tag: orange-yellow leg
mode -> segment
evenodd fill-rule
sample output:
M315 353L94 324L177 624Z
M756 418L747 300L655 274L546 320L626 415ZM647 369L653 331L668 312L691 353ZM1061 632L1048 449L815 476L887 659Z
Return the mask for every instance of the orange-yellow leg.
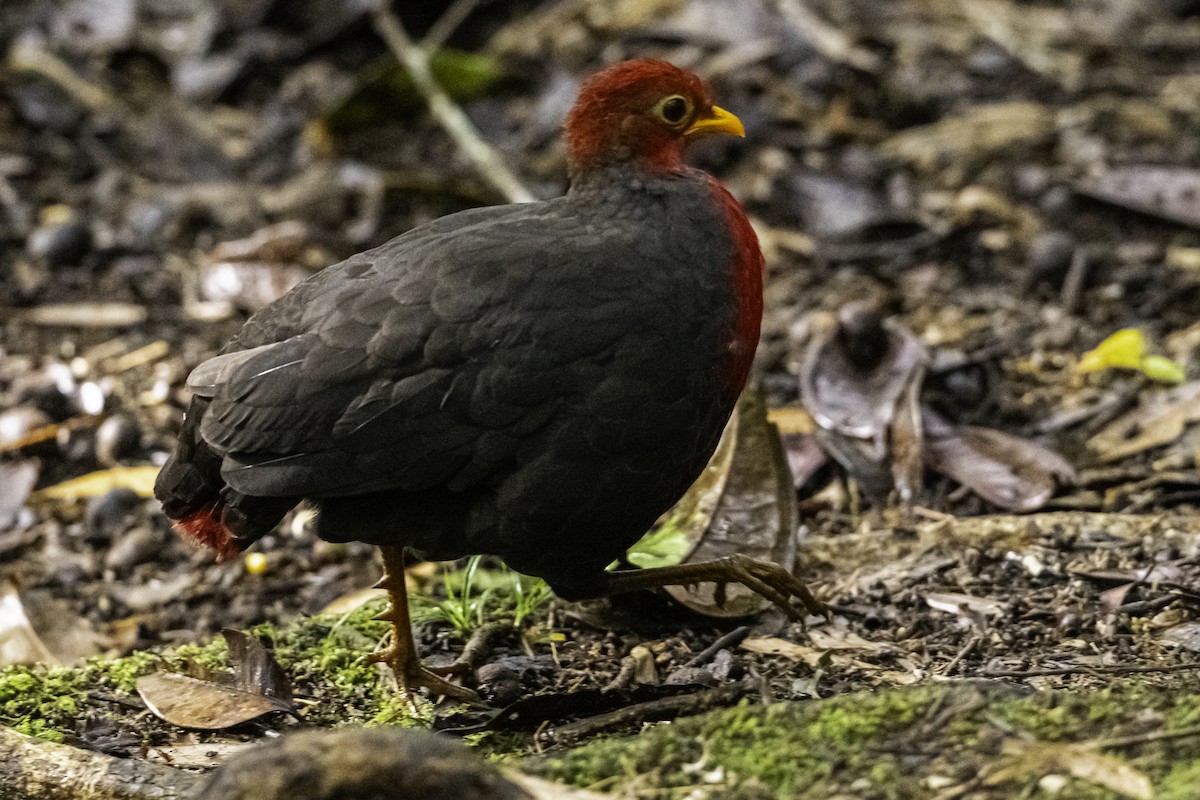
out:
M447 681L431 670L423 666L417 655L410 620L404 568L404 551L402 547L381 547L384 566L384 575L378 585L388 592L391 604L390 609L379 617L390 622L392 626L392 637L389 646L368 656L370 661L386 663L393 671L403 694L407 696L420 687L428 688L434 695L443 695L464 701L478 701L478 695L470 689Z

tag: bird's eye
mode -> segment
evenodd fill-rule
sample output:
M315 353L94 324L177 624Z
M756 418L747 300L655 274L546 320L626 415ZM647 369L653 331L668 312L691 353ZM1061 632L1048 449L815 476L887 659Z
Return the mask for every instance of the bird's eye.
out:
M685 97L678 95L671 95L660 101L656 107L656 112L660 119L672 126L680 124L688 117L691 111L691 104Z

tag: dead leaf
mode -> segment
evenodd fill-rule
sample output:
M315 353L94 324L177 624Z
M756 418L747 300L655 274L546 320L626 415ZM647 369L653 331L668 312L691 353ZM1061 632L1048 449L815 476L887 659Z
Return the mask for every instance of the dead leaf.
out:
M929 468L954 479L990 502L1007 510L1022 513L1034 511L1042 507L1054 494L1059 485L1075 482L1074 468L1060 456L1030 440L992 429L973 426L954 426L935 412L925 408L924 415L926 434L926 462Z
M229 656L234 672L229 681L203 680L175 673L156 673L140 678L137 682L138 693L152 712L169 723L190 729L217 730L228 728L275 711L294 713L291 686L285 674L270 652L255 638L241 632L228 629L222 632L229 649Z
M290 705L278 699L240 690L229 686L186 676L181 674L159 672L139 678L136 685L139 695L152 713L169 723L184 728L204 730L222 730L257 718L269 713L291 711Z
M1172 442L1179 438L1188 424L1200 421L1200 381L1194 381L1171 389L1146 391L1137 408L1111 423L1088 441L1088 446L1097 453L1102 461L1115 461L1146 450Z
M746 392L739 401L727 474L707 520L695 513L689 519L694 526L685 529L687 539L693 546L680 563L697 563L739 554L777 564L790 572L795 566L798 517L795 491L777 430L767 421L765 401L758 393ZM673 598L693 611L707 616L725 618L746 616L758 613L772 604L759 594L739 584L726 585L724 603L718 603L716 584L705 582L690 587L670 586L665 589ZM713 500L707 496L704 505Z
M0 461L0 530L9 527L23 508L39 476L39 466L36 460L25 460L21 461Z
M388 597L387 591L381 588L368 587L352 591L333 600L319 611L318 615L344 616L353 612L367 603L379 599L383 599ZM435 562L423 562L430 565Z
M94 472L39 490L31 496L37 500L75 501L105 494L115 489L128 489L134 491L139 497L148 498L153 496L153 486L160 468L152 465L140 465L138 466L121 466Z
M1080 193L1112 204L1194 227L1200 227L1200 170L1182 167L1170 167L1151 165L1131 165L1113 168L1097 177L1079 182L1075 188Z
M853 657L847 653L861 649L867 653L878 654L884 650L869 641L866 648L850 647L833 647L809 646L776 637L750 637L742 642L739 648L753 653L782 656L815 669L830 665L840 668L854 668L870 672L873 677L894 685L911 685L920 679L915 671L881 670L879 666Z
M1033 145L1050 139L1055 133L1055 115L1047 106L1026 102L1013 102L980 106L968 109L958 116L944 118L935 123L909 128L892 136L883 143L882 150L885 155L929 167L944 159L948 163L956 163L966 158L983 158L1012 147Z
M1159 640L1165 643L1178 646L1193 652L1200 652L1200 621L1188 621L1161 631L1158 635Z
M15 664L58 663L58 659L49 650L36 633L26 613L20 597L17 585L10 579L0 580L0 667Z
M1006 765L986 778L985 783L992 786L1029 776L1039 777L1050 774L1068 774L1078 779L1104 787L1118 794L1138 800L1151 800L1154 789L1149 778L1135 767L1121 759L1101 752L1092 743L1062 743L1010 738L1003 742L1001 750Z
M794 487L798 489L806 485L829 460L828 456L815 435L806 433L786 433L781 437Z
M1006 603L989 598L973 596L956 593L927 593L922 596L930 607L938 610L962 616L964 612L977 614L985 616L1002 616L1008 613L1010 607Z
M799 378L801 401L818 426L818 437L825 450L853 475L867 494L881 500L895 488L907 500L920 488L923 458L920 410L916 403L926 364L925 348L908 330L891 320L883 320L871 303L847 303L837 316L820 312L809 316Z
M238 689L281 701L291 708L292 690L286 675L272 654L258 639L240 631L225 629L222 634L228 646L230 662L234 667L234 686Z

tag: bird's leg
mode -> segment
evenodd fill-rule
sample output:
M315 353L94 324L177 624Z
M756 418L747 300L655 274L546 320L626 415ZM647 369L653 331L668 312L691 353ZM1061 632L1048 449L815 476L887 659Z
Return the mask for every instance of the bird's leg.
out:
M464 701L479 701L476 693L467 688L449 682L423 666L418 658L410 621L404 566L404 549L400 547L381 547L384 566L384 574L378 585L388 592L391 605L388 611L378 617L390 622L392 626L392 641L387 647L371 655L369 659L374 662L382 662L391 667L403 693L408 696L415 688L426 687L435 695L444 695Z
M827 607L817 599L803 583L779 565L738 555L709 561L654 568L610 572L606 574L606 592L612 594L659 588L671 585L686 585L709 581L717 583L717 604L723 604L726 583L739 583L771 601L793 620L800 621L803 617L796 603L807 612L823 615L828 613Z

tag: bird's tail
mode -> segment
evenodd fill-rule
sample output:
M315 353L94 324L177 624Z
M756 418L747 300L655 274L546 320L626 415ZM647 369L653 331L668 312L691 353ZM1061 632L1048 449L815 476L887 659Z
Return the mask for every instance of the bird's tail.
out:
M214 551L219 562L233 557L276 526L283 517L299 501L294 498L260 498L239 494L226 485L220 474L221 459L202 439L199 432L200 421L210 401L196 396L190 405L173 454L162 468L156 480L154 491L166 515L174 521L174 527L183 539Z

